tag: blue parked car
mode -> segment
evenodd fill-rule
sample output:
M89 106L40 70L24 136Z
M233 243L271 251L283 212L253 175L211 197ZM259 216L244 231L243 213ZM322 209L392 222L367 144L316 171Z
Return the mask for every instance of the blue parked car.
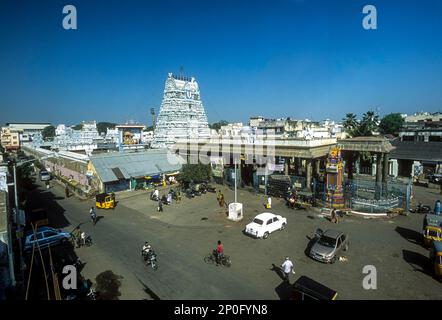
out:
M71 237L71 234L62 230L55 229L50 227L39 227L36 232L36 236L37 240L36 241L32 232L26 234L25 238L24 251L32 250L33 246L34 246L34 242L38 241L40 248L45 248L49 246L54 246L69 241ZM35 244L36 248L38 248L36 242Z

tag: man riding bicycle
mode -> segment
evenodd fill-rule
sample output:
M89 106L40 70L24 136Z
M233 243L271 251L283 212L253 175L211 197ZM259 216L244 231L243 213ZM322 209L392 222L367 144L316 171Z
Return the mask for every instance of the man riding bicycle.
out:
M218 244L216 250L216 257L215 255L216 260L216 264L219 265L223 256L224 256L224 252L222 243L218 239Z

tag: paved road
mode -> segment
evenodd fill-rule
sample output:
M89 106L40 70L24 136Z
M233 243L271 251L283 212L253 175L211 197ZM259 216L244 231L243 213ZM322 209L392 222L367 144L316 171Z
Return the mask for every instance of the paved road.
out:
M88 263L103 268L95 273L110 270L132 280L126 290L125 296L133 298L133 291L139 291L145 286L157 296L162 299L205 299L209 297L213 299L244 299L248 298L265 299L273 298L272 293L260 288L252 287L234 271L237 267L229 269L204 264L203 258L215 244L207 242L203 247L199 240L208 233L216 233L218 228L208 227L173 227L154 219L148 219L135 210L119 205L115 210L109 211L98 210L97 215L102 217L95 227L90 223L88 211L93 202L84 202L74 198L62 199L63 193L61 187L55 186L48 191L44 190L42 194L37 189L32 197L38 206L46 206L55 214L50 217L51 224L57 227L62 227L70 231L77 225L81 224L81 228L94 238L94 246L90 248L81 248L76 252L86 264L85 272L87 271ZM155 246L158 257L159 269L154 271L143 266L140 260L140 249L146 239ZM101 261L90 262L98 255ZM146 293L141 298L152 298ZM132 278L138 279L137 284ZM56 195L53 198L49 193Z
M216 204L215 195L208 194L196 199L184 200L182 204L165 207L165 212L160 214L156 212L154 203L146 199L147 194L143 193L121 199L116 209L111 211L98 210L98 216L103 216L94 228L89 221L88 211L93 202L72 198L64 200L62 188L54 187L49 191L33 195L46 203L53 213L51 222L69 230L82 222L82 229L91 234L95 242L94 247L77 249L77 254L87 263L84 272L90 279L107 269L123 276L120 299L150 299L157 296L161 299L279 299L285 297L285 286L276 272L271 270L273 264L279 265L287 254L294 260L297 275L292 277L292 281L300 275L307 275L338 291L341 299L442 299L442 285L431 277L427 250L420 245L420 233L423 217L419 215L401 216L391 220L379 221L350 217L343 219L339 225L333 225L313 212L289 210L281 201L275 200L273 211L286 216L289 222L286 230L272 234L267 240L257 240L244 236L241 232L247 222L257 213L262 211L263 198L241 191L239 197L246 205L245 220L239 223L228 222ZM304 251L309 242L308 236L317 228L338 228L350 236L350 249L346 255L348 262L325 265L312 260L306 256ZM217 239L222 239L227 252L232 258L233 266L229 269L204 264L203 257L214 247ZM146 239L153 244L158 254L159 270L146 269L140 262L139 250ZM378 272L378 290L364 290L362 286L362 268L366 265L375 265ZM425 198L425 203L432 201L439 195L416 189L416 198ZM227 200L232 199L234 195L228 190L224 190Z

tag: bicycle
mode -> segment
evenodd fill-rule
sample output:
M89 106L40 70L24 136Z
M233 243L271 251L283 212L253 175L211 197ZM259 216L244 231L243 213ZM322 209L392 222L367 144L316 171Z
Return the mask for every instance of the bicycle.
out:
M225 255L224 254L221 258L220 256L220 261L218 262L216 257L217 255L217 253L215 251L205 257L204 258L204 262L208 264L220 264L226 267L230 267L231 265L231 260L229 256Z

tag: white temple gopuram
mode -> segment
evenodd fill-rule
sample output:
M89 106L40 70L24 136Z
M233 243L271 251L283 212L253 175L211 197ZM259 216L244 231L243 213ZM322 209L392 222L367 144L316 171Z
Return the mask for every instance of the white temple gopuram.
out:
M164 95L155 128L154 137L152 144L152 148L163 148L171 146L179 139L206 139L210 137L210 131L206 114L202 103L198 84L194 78L174 75L169 72L165 85Z

